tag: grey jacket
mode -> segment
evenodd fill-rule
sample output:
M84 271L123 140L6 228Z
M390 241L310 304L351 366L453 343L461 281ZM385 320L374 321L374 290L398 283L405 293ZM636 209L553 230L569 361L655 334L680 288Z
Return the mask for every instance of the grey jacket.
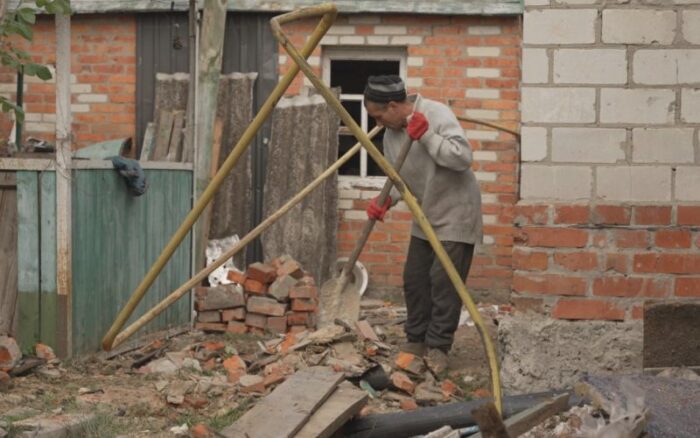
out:
M429 128L419 141L412 143L411 148L400 174L413 194L417 197L419 203L440 241L451 241L475 244L482 242L483 232L480 189L474 173L471 169L473 159L472 150L456 117L446 105L417 95L408 98L415 99L415 111L422 112L429 121ZM385 156L391 163L395 162L402 144L409 138L405 129L399 130L386 129L383 142ZM414 237L428 239L414 220L411 233ZM393 187L391 194L394 204L400 197L399 192Z

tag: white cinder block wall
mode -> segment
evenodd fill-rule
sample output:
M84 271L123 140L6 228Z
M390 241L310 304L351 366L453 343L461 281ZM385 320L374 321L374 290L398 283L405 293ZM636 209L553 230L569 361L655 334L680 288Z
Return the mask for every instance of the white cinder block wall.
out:
M525 0L522 64L522 88L521 199L525 201L555 200L568 202L583 201L618 203L684 203L700 201L700 0Z

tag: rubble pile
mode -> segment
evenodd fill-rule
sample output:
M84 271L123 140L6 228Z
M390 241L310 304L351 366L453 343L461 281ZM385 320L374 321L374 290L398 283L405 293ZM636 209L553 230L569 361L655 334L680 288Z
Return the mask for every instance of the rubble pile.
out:
M196 296L195 307L198 313L195 327L202 330L235 333L251 333L261 335L271 333L301 332L316 326L318 307L318 293L313 277L303 271L298 262L289 256L282 256L269 263L253 263L243 272L233 269L228 271L227 279L232 283L209 287L198 287L195 292Z

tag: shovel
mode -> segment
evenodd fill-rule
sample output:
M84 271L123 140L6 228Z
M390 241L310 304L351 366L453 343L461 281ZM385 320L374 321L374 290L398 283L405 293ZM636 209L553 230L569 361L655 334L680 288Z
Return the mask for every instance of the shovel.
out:
M358 320L360 308L360 279L355 277L352 273L354 266L360 255L375 224L376 219L368 219L363 229L355 248L338 276L327 281L323 284L320 291L319 326L323 327L334 323L337 318L348 324L353 325ZM394 166L397 172L401 169L410 149L413 140L409 137L402 146ZM393 185L392 180L388 178L377 200L377 205L384 205Z

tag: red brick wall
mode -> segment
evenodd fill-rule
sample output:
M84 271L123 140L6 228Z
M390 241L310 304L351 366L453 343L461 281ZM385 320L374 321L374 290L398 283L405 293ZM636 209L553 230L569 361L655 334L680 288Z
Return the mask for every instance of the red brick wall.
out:
M370 16L341 16L322 42L323 46L407 47L407 84L410 91L449 104L458 116L468 116L493 122L512 128L518 127L520 117L518 109L519 94L521 32L518 19L511 17L463 17L396 15L374 15ZM513 207L516 201L518 158L517 144L511 136L467 123L462 123L475 152L474 169L480 182L484 198L485 244L479 247L467 286L473 290L509 293L512 279ZM407 208L400 203L398 208L393 210L384 223L377 226L361 259L370 269L372 286L402 286L402 267L408 242L411 216ZM366 216L364 210L369 198L377 194L377 188L366 188L361 183L340 190L341 221L338 232L338 255L347 255L353 248ZM303 22L286 27L293 43L300 48L313 28L314 22ZM317 74L321 74L322 49L318 48L309 59ZM291 59L280 49L280 76L291 66ZM305 82L299 74L290 89L290 93L296 93Z
M562 319L589 319L620 320L641 318L643 301L651 299L700 297L700 233L696 230L700 223L700 207L679 205L641 205L526 204L517 206L515 221L518 228L513 255L514 274L513 285L513 300L517 307L534 309Z
M71 22L71 71L74 147L78 148L100 141L135 136L136 33L135 17L130 15L73 15ZM24 104L26 116L24 138L31 136L52 141L55 137L55 79L45 82L33 77L25 77ZM53 18L39 17L35 30L34 42L30 46L22 40L18 46L30 53L34 62L45 64L55 70L55 34ZM3 68L0 72L1 93L15 100L16 79L14 74ZM5 136L12 125L3 113L2 131Z

